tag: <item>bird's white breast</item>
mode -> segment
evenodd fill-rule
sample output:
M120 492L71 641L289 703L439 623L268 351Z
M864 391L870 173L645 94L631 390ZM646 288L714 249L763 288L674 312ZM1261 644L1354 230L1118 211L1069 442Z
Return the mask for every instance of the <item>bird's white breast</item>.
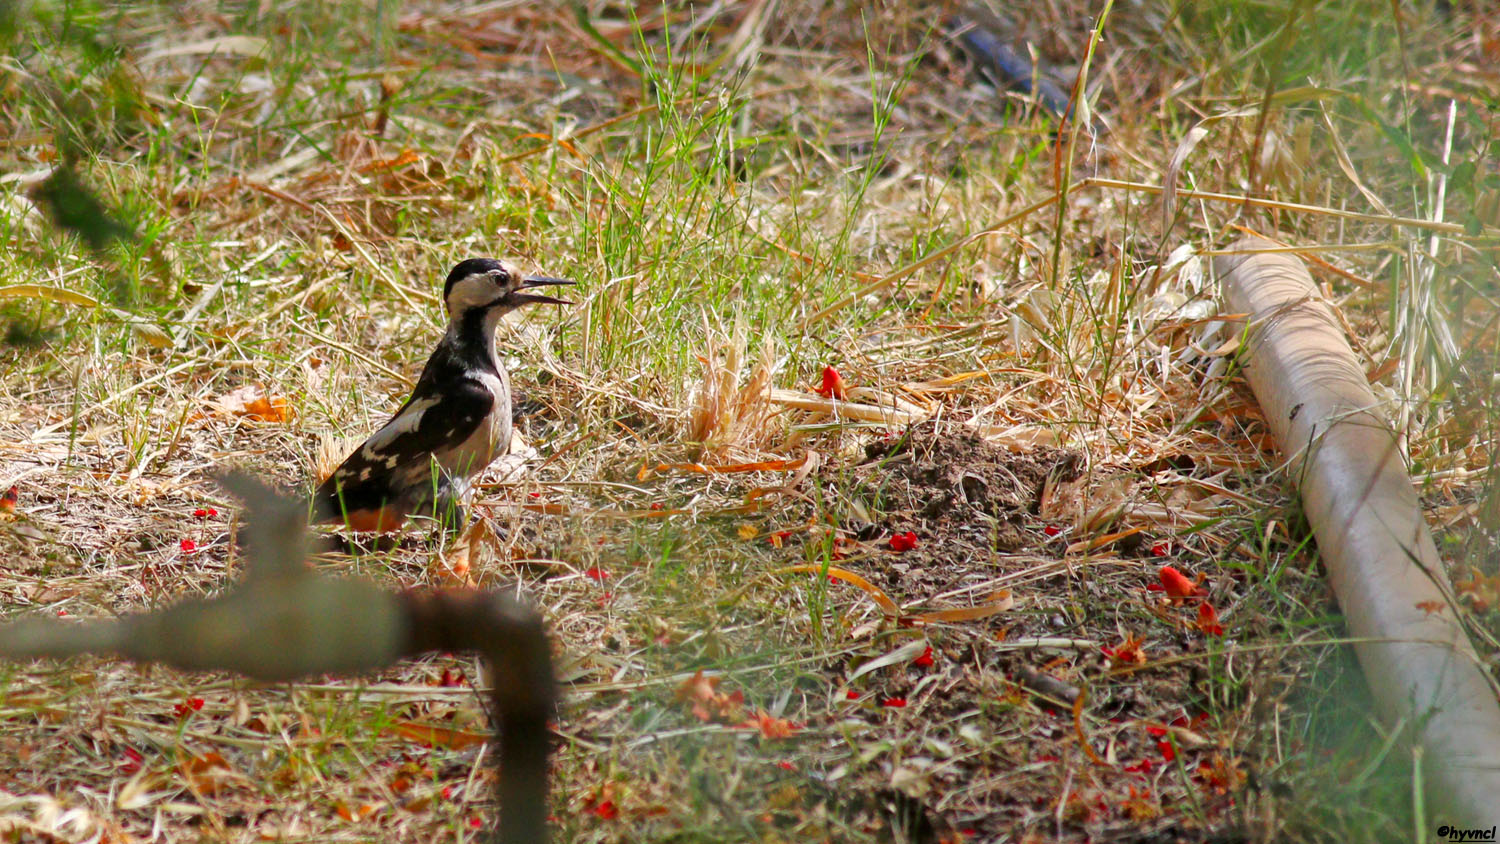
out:
M491 411L465 440L446 453L439 456L439 462L454 479L466 479L480 472L496 458L508 451L511 437L511 414L508 378L502 371L498 376L487 372L472 373L470 377L482 383L494 399Z

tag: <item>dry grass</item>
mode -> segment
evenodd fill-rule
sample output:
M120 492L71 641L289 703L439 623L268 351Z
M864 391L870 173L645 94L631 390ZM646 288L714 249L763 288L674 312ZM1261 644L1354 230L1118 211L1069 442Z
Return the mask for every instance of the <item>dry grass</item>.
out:
M403 396L441 326L435 285L458 258L495 253L580 282L578 306L502 327L501 345L530 410L520 429L538 453L518 476L492 473L479 508L498 538L471 546L469 576L525 594L547 613L567 682L554 803L559 840L1393 840L1412 832L1411 770L1374 724L1307 534L1232 354L1236 324L1217 324L1202 256L1248 227L1307 249L1401 428L1444 550L1463 574L1472 627L1487 660L1497 652L1496 263L1495 26L1471 3L1440 13L1373 3L1334 8L1224 2L1116 7L1088 72L1107 135L1058 138L1035 104L984 85L940 25L952 5L761 2L696 7L587 3L587 22L546 4L40 6L10 24L0 72L0 264L10 289L0 392L0 483L20 486L16 516L0 526L6 612L98 617L221 590L236 573L233 509L203 477L211 466L241 464L306 490L333 443L370 432ZM489 795L472 663L450 658L373 676L275 687L92 660L0 668L0 795L0 829L20 840L472 840ZM37 187L65 160L136 237L90 246L48 224ZM449 582L443 542L418 532L401 549L325 559L325 568L405 587ZM1097 8L1049 0L1016 24L1068 83L1084 58ZM1223 637L1148 588L1163 562L1204 577ZM675 692L700 669L721 679L697 715ZM1160 185L1171 169L1178 191L1167 219L1160 196L1116 184ZM813 394L828 364L847 382L845 400ZM446 742L418 742L410 723L451 729ZM252 385L270 412L224 399ZM1059 205L1066 147L1078 187ZM1220 201L1193 191L1258 196L1265 204Z

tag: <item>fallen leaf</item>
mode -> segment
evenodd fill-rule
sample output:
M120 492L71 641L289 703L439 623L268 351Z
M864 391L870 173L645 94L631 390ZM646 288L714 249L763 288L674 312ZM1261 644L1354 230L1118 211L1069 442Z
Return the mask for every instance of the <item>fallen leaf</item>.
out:
M877 587L861 576L851 571L837 567L828 567L826 573L828 577L838 579L852 584L868 593L886 615L899 618L902 614L899 606ZM773 574L798 573L825 573L823 565L796 565L777 570Z
M289 421L294 414L285 396L267 395L260 385L244 385L212 400L210 404L222 413L263 422L283 423Z
M12 484L0 498L0 513L11 514L15 512L18 503L19 493L18 485Z
M459 750L484 743L490 740L492 735L408 721L396 721L386 728L386 733L400 737L412 742L425 746Z
M405 166L419 161L420 157L415 151L405 147L396 158L374 161L361 167L360 172L369 173L381 170L387 170Z
M335 806L335 812L342 819L348 822L354 822L362 820L372 815L381 808L379 804L362 804L352 809L340 800Z
M928 644L925 639L916 639L881 656L864 663L851 673L847 681L850 685L856 680L865 675L889 666L908 663L916 658L924 651Z
M1487 576L1475 569L1466 567L1459 572L1455 573L1453 581L1455 592L1476 613L1485 613L1500 603L1500 574Z
M1083 718L1083 712L1087 696L1086 691L1082 691L1073 699L1072 710L1072 718L1079 747L1093 763L1102 767L1110 767L1110 763L1100 756L1093 748L1085 730Z
M82 293L67 289L34 284L16 284L0 287L0 298L23 298L44 300L59 303L77 305L87 307L99 307L99 301Z
M495 540L487 519L478 517L445 555L434 557L434 562L440 562L433 574L436 581L444 585L471 588L477 585L472 576L472 567L479 562L485 544Z
M1144 526L1137 526L1128 529L1099 536L1069 544L1064 553L1068 555L1091 552L1140 533L1145 530ZM1043 531L1049 536L1053 536L1057 533L1049 532L1055 529L1050 526Z
M744 697L739 691L726 694L717 690L722 677L707 677L700 668L694 675L677 687L674 693L675 699L680 703L691 704L691 713L701 721L731 724L741 722Z
M1014 608L1015 600L1009 590L1000 590L989 597L989 602L971 607L954 608L930 611L910 617L907 621L914 626L923 626L928 624L961 622L982 619Z
M801 483L809 474L817 469L821 462L821 456L819 452L809 450L802 460L795 466L795 472L783 486L775 487L755 488L745 495L745 503L749 504L764 496L779 494L792 494Z
M790 737L796 733L798 728L788 720L774 717L762 710L758 709L753 717L738 726L747 728L758 729L763 739L772 740Z
M215 795L228 786L244 779L223 756L216 752L209 752L202 755L181 755L178 760L178 770L188 786L194 793L202 795Z
M173 56L198 54L207 55L255 57L265 51L269 41L262 37L242 35L227 35L186 43L173 43L147 53L137 61L146 62Z

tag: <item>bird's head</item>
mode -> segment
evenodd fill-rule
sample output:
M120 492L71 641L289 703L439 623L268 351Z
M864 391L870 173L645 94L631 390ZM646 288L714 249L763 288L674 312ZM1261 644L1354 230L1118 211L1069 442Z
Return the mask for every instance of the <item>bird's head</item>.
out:
M444 301L451 318L457 319L476 310L484 312L495 311L502 313L527 304L536 303L571 304L570 302L530 291L538 287L573 284L568 280L539 276L524 275L514 264L489 258L476 258L463 261L453 268L445 282Z

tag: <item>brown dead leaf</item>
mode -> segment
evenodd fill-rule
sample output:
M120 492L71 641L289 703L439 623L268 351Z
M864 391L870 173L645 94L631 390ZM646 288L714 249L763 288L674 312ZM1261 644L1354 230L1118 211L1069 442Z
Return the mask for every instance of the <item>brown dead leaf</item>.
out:
M426 746L459 750L489 741L491 737L489 733L481 733L409 721L396 721L386 730L387 734L394 735L412 742Z
M935 623L950 623L982 619L1008 610L1014 607L1016 601L1009 590L1001 590L992 596L988 602L974 606L931 611L911 617L908 621L914 626L922 626Z
M738 726L746 728L757 729L764 740L772 740L790 737L796 733L798 729L797 725L786 719L773 717L761 709L757 709L755 715Z
M1381 363L1370 368L1366 373L1367 382L1373 384L1381 381L1397 369L1402 361L1401 357L1390 357Z
M420 155L410 148L403 148L397 157L391 159L377 160L364 165L360 168L360 172L367 173L398 168L415 163L420 160Z
M286 397L266 393L263 387L256 385L243 385L210 401L210 405L221 413L262 422L283 423L290 421L294 413Z
M795 472L784 485L778 487L758 488L751 490L745 497L745 503L749 504L764 496L779 494L794 494L796 489L821 463L821 455L818 451L809 450L802 460L795 467Z
M445 555L434 556L435 570L430 572L432 579L443 585L470 588L478 585L472 574L472 567L480 562L484 546L496 541L487 519L478 517Z
M826 571L822 565L796 565L777 570L773 574L797 573L827 573L828 577L848 582L868 593L887 616L896 617L903 616L900 607L884 592L857 573L837 567L828 567Z
M1486 613L1500 603L1500 574L1488 576L1473 568L1463 567L1454 574L1453 584L1456 594L1476 613Z
M210 752L200 755L183 755L178 758L178 770L189 788L195 794L212 796L217 794L227 787L244 782L245 778L237 772L223 756L216 752Z
M1091 552L1142 532L1146 530L1144 526L1136 526L1124 530L1084 539L1071 544L1066 548L1064 553L1069 556L1081 553Z
M534 132L519 135L516 139L536 139L546 141L553 142L567 151L577 158L584 158L573 143L565 138L556 137L548 133Z
M363 820L374 814L382 808L382 804L362 804L352 807L341 801L335 804L335 812L342 819L350 823Z
M692 714L702 721L728 724L741 723L744 698L743 693L737 690L730 693L719 692L717 688L723 678L705 676L700 668L694 675L680 685L674 692L675 699L680 703L690 704Z

